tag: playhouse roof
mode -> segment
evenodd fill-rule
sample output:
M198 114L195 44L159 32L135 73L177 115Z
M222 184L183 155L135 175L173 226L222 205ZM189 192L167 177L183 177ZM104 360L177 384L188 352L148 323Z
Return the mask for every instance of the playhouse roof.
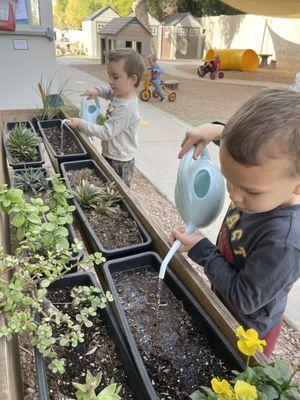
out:
M161 25L161 23L154 17L149 13L148 14L149 24L152 25ZM129 14L128 17L133 17L137 15L133 12Z
M102 34L114 35L121 31L122 29L130 23L137 23L139 24L152 36L151 32L134 16L130 17L118 17L114 18L110 21L104 25L104 26L100 31L99 33Z
M108 7L103 7L97 10L85 18L84 21L93 20L99 16L106 11L106 10L111 9L117 14L118 14L116 11L111 8L112 7L106 6Z
M190 12L187 12L183 13L176 13L167 17L162 23L164 25L175 25L181 21L184 18L189 15L193 16L192 15Z

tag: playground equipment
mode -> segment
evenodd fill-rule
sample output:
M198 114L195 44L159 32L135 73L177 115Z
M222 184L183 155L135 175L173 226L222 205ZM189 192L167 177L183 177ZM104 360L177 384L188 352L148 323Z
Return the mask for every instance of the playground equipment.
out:
M221 80L224 76L224 73L221 71L216 71L214 68L213 64L213 60L212 60L208 62L205 62L205 64L198 67L197 69L197 73L200 78L202 78L207 74L209 73L210 75L209 76L211 80L213 80L217 77L216 76L220 78Z
M150 97L158 98L159 96L156 90L153 88L152 83L152 72L153 71L149 70L144 73L143 88L140 93L140 99L143 101L149 101ZM174 102L176 99L176 92L172 90L169 90L168 86L162 80L161 82L161 89L166 92L166 96L170 102Z
M259 58L257 54L254 50L248 49L228 49L222 50L216 49L218 50L208 50L205 56L205 61L209 61L214 59L216 53L218 53L220 57L220 61L222 70L231 70L250 71L254 71L258 68L259 64Z
M225 188L224 179L219 169L211 160L207 148L203 149L199 158L195 161L193 158L195 148L193 146L181 161L178 170L175 191L175 204L180 215L186 224L185 233L190 235L197 228L203 228L211 224L218 216L223 206L225 195ZM165 272L168 264L171 259L182 243L177 239L162 262L159 273L159 278L164 279Z

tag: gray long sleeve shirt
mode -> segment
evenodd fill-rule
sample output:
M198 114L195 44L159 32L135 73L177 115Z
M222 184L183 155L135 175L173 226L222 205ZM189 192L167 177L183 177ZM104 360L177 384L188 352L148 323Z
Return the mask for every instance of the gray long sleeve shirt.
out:
M115 96L113 90L108 86L99 87L100 96L108 100L111 100L106 113L106 122L102 125L97 125L80 119L79 129L84 132L87 136L94 136L100 138L102 142L102 155L114 160L123 161L128 161L132 160L136 151L138 145L137 138L137 129L140 118L138 107L138 100L137 96L129 99L121 99Z
M192 248L188 254L190 258L204 267L205 273L210 280L217 295L228 309L244 327L256 329L262 338L282 320L287 301L288 292L300 274L300 205L278 207L270 211L256 214L248 214L234 208L229 210L221 228L216 246L206 238L200 241Z

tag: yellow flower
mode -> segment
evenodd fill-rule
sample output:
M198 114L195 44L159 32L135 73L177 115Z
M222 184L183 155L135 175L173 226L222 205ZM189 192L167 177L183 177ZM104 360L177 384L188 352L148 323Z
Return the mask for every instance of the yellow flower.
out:
M248 356L250 356L254 355L257 350L263 352L263 346L267 345L265 340L260 340L258 336L258 332L257 331L253 329L249 329L245 331L243 327L239 326L236 331L236 336L241 340L238 340L237 344L240 351L244 354Z
M242 380L239 380L235 383L234 388L235 396L237 400L256 400L257 398L257 391L256 387Z
M218 378L213 378L211 381L211 385L214 392L218 395L218 399L225 399L223 398L231 399L232 397L232 389L229 383L224 378L221 382Z

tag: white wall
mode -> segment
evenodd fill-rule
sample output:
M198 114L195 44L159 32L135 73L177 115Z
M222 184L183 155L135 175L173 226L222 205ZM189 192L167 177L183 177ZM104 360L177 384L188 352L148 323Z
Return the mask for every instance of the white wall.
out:
M272 39L268 29L265 29L266 23L279 36L288 41L300 44L300 19L278 18L274 18L262 16L258 16L249 14L242 15L207 17L198 18L200 22L206 30L205 35L205 49L213 48L216 49L224 49L228 48L237 49L244 49L249 48L254 50L258 53L264 53L273 54L272 58L276 58Z
M31 108L35 108L41 105L37 91L37 84L43 74L44 80L54 75L56 70L55 41L50 41L47 37L25 35L2 34L0 33L0 52L1 56L0 69L0 110ZM42 26L32 28L28 25L17 26L15 31L27 31L31 30L40 31L45 31L48 27L53 28L52 13L52 4L51 0L44 0L40 2L40 13ZM26 39L28 42L28 50L14 50L13 45L13 39Z

